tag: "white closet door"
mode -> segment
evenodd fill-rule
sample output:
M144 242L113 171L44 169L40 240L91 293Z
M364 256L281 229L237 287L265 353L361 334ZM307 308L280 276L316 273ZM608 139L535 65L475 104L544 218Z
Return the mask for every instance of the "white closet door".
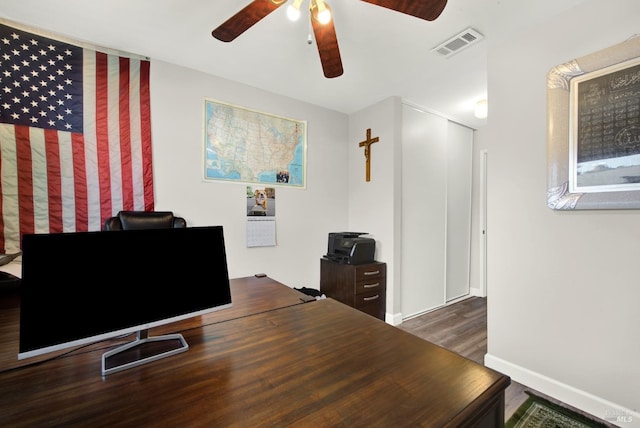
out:
M447 140L447 202L446 275L446 298L447 302L469 294L470 286L470 258L472 182L472 156L473 130L449 121Z
M402 236L401 297L403 318L408 318L444 304L445 300L446 222L447 203L446 196L447 167L447 153L446 148L448 121L436 115L419 111L404 104L402 126Z

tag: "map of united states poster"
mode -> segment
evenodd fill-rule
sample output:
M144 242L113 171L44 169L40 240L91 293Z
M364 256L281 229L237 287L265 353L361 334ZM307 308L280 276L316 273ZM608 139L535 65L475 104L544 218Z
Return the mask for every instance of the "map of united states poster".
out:
M305 188L306 168L306 121L278 116L205 98L205 180L222 180L246 183L275 185L301 188Z

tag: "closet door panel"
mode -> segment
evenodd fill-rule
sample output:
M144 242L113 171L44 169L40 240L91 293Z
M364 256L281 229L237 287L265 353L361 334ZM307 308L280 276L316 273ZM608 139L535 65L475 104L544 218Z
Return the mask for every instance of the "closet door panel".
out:
M442 117L419 111L405 104L403 108L402 137L402 233L401 300L403 319L443 305L445 301L446 217L446 205L447 157L446 146L448 121Z
M447 219L446 282L446 300L449 301L469 294L470 284L469 272L470 268L470 258L472 182L472 156L473 130L449 121L447 140Z

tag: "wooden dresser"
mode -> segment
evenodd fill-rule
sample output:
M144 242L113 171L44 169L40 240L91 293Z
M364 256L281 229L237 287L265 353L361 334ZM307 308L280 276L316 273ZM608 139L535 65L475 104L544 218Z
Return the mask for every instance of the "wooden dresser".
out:
M386 264L381 262L375 262L357 265L344 264L321 258L320 292L332 298L384 321L386 309Z

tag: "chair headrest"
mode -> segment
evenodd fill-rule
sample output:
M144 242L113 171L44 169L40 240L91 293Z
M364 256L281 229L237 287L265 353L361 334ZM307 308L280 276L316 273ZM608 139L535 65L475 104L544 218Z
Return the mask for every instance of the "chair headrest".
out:
M118 214L123 230L138 229L147 229L172 228L174 217L172 212L168 211L155 211L151 212L135 211L120 211Z

